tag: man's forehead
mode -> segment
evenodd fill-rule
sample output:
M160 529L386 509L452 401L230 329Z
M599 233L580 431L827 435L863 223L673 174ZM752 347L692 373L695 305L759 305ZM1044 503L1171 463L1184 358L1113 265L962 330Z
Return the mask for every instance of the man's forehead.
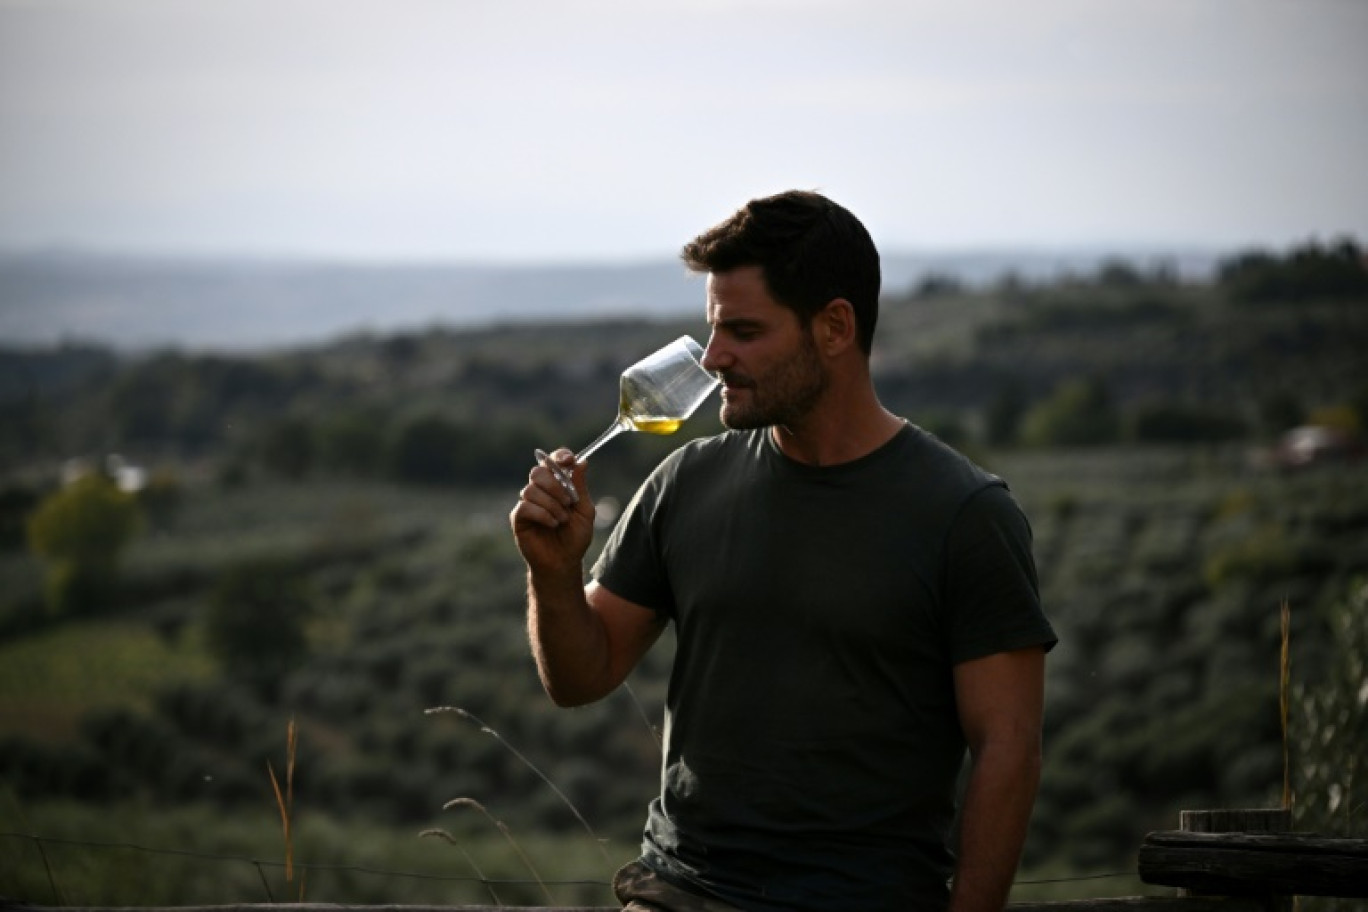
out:
M775 304L769 292L761 267L757 266L742 266L725 271L707 273L707 298L710 307L715 303L735 304L752 303L758 305Z

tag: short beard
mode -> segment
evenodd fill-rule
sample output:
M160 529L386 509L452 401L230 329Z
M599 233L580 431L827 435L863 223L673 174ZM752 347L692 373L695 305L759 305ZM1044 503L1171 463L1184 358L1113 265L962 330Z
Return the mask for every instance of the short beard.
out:
M828 388L829 381L810 333L804 332L798 355L780 364L762 377L753 378L749 388L751 401L746 408L729 411L725 403L719 415L724 426L735 431L778 426L787 426L798 423L810 412Z

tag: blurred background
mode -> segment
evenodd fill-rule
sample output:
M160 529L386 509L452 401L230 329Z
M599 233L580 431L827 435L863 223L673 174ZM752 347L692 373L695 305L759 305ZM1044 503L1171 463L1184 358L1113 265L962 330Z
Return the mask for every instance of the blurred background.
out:
M822 190L863 218L884 254L885 298L873 368L883 401L1006 477L1032 517L1047 607L1063 638L1052 658L1045 776L1017 899L1149 892L1133 873L1144 832L1175 827L1179 809L1291 805L1301 829L1364 834L1368 617L1364 422L1368 420L1368 172L1368 5L1347 0L901 3L853 0L394 2L0 0L0 895L37 902L152 904L299 898L335 902L607 902L610 871L633 854L658 772L660 708L672 645L664 641L620 694L576 713L554 711L540 691L522 633L522 571L504 519L537 446L583 445L611 420L620 370L683 331L703 338L702 285L673 259L679 245L750 198L794 187ZM605 524L661 456L687 437L719 430L708 406L676 438L623 437L595 457L592 480Z

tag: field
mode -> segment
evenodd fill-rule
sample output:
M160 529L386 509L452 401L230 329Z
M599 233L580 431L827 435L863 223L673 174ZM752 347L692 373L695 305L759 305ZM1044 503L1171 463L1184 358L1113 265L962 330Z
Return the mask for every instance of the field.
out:
M508 828L544 879L607 881L612 864L631 856L659 759L655 736L669 643L615 697L589 710L556 711L539 692L520 626L521 574L502 524L511 494L316 484L235 493L233 516L214 487L188 493L172 534L147 537L128 554L129 575L166 596L106 617L49 625L0 643L0 704L12 832L260 859L278 896L283 846L267 765L284 770L288 721L298 719L295 858L358 868L464 877L471 867L457 848L418 832L447 827L490 879L536 880L492 820L468 808L442 809L453 798L472 797ZM1255 473L1235 451L1122 450L986 453L982 461L1009 479L1033 518L1047 603L1063 640L1050 661L1047 764L1025 880L1126 873L1144 831L1172 826L1181 807L1276 803L1282 775L1278 713L1278 611L1284 599L1292 605L1294 675L1312 679L1328 651L1325 612L1353 571L1368 566L1368 494L1357 465L1287 477ZM206 649L202 601L156 581L207 578L223 563L246 559L263 543L307 570L316 604L308 623L309 651L272 695L261 695ZM47 845L47 863L68 901L149 903L259 900L264 886L257 865L158 855ZM479 883L309 870L306 890L317 901L482 901ZM51 887L35 846L22 841L0 874L3 894L41 898ZM1138 890L1132 877L1084 881L1091 895ZM456 715L424 715L425 708L464 707L498 736ZM1079 889L1067 883L1024 886L1025 898ZM10 560L10 579L37 578ZM222 872L206 887L203 866ZM236 541L228 528L257 530Z
M607 903L610 873L635 854L647 804L658 790L661 709L673 643L667 634L622 689L594 707L558 711L540 690L523 631L523 570L505 520L536 446L590 439L605 424L622 356L697 327L640 323L347 339L315 351L235 358L161 353L124 363L83 350L0 357L38 386L0 398L0 536L0 896L45 903L150 905L299 899L344 903ZM1031 518L1046 608L1062 639L1048 662L1045 769L1016 899L1135 895L1134 855L1146 831L1174 828L1181 808L1279 806L1287 777L1299 827L1362 835L1368 731L1358 706L1368 645L1368 462L1347 455L1298 469L1275 469L1266 456L1285 427L1319 414L1355 430L1368 404L1368 308L1339 301L1247 307L1218 293L1112 274L1109 280L918 301L891 316L876 376L887 405L945 436L1009 483ZM138 532L119 555L117 576L54 602L53 567L25 547L24 524L59 489L51 467L73 452L94 461L116 451L149 467ZM623 500L673 441L630 435L594 457L595 493ZM715 419L699 418L685 433L715 431Z

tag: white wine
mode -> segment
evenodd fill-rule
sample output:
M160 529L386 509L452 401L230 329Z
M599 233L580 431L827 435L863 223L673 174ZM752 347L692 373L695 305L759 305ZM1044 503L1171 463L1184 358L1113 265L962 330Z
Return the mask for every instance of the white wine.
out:
M676 432L682 424L682 419L657 417L642 417L624 416L636 431L659 435L668 435Z
M623 430L631 430L659 435L667 435L675 433L681 425L686 415L680 415L671 410L669 402L662 399L655 390L624 375L621 380L618 422Z

